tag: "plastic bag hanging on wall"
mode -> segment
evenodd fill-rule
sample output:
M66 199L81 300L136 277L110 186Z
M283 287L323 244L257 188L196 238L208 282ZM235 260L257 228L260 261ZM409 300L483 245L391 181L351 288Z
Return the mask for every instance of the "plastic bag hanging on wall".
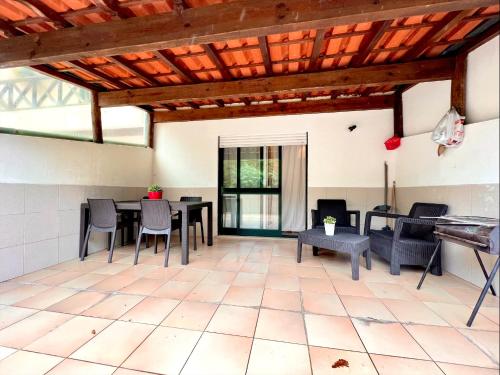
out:
M434 142L439 144L445 147L456 147L460 145L463 141L464 137L464 123L465 117L460 115L453 106L451 109L443 116L434 130L432 134L431 138Z

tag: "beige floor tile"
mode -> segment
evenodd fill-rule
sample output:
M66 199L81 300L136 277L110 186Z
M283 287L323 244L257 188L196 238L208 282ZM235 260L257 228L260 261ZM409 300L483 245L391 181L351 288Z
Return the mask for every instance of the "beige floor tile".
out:
M235 278L232 283L233 286L248 287L263 288L265 284L266 278L265 274L257 273L239 272Z
M458 328L468 328L466 324L472 312L472 308L464 305L448 304L431 302L427 302L424 304L451 325ZM499 326L480 314L478 314L475 319L470 329L497 331L499 330Z
M105 328L112 323L112 321L103 319L78 316L76 316L33 342L25 348L26 350L63 357L67 357L100 332Z
M262 307L274 309L294 311L302 311L301 301L301 297L300 292L272 289L265 289L264 292L262 302Z
M185 298L185 300L190 301L206 302L217 303L221 302L224 297L230 286L227 284L205 284L199 283Z
M135 282L139 278L132 276L113 275L109 276L100 282L93 285L90 289L98 291L107 292L113 292L118 291Z
M115 375L151 375L151 373L148 373L140 371L123 368L119 368L112 374Z
M253 262L245 262L242 267L241 270L243 272L266 274L268 274L267 273L269 269L269 264L267 263Z
M302 314L295 312L277 310L261 309L259 315L256 328L255 337L258 338L302 344L306 344L306 336Z
M57 286L70 281L84 275L82 272L68 271L62 271L57 274L43 278L37 281L37 284L40 284L52 286Z
M379 299L362 297L352 296L340 296L341 299L349 315L349 316L353 317L370 319L386 321L398 321L394 316L383 303Z
M116 369L115 367L93 363L81 361L70 359L65 359L50 371L46 375L109 375L113 374Z
M129 295L124 295L118 294L116 295L112 295L90 308L81 313L82 315L101 318L108 319L118 319L145 298L143 296Z
M407 325L406 328L415 339L431 357L435 361L483 367L495 367L498 366L477 347L455 329L450 327L429 326L421 325Z
M0 331L0 345L21 349L30 344L30 343L43 336L64 323L73 317L72 315L56 313L54 312L41 311L22 320Z
M188 301L183 301L173 310L161 324L161 325L165 326L203 331L208 324L216 310L218 305L217 304Z
M85 289L91 287L110 276L98 274L88 273L74 279L68 281L60 285L62 287L72 288L79 289Z
M201 338L182 371L181 375L196 375L200 374L225 375L232 375L245 374L252 343L252 338L225 335L205 332Z
M38 294L34 296L23 300L16 303L15 306L22 307L37 309L41 310L46 308L67 298L77 293L77 290L70 289L57 287L54 287Z
M414 301L392 300L383 300L383 302L397 319L402 323L411 324L422 324L433 325L448 326L447 322L441 318L423 303Z
M231 286L228 290L222 302L222 303L226 304L244 306L251 307L255 307L260 306L262 299L263 292L263 288L240 287L236 286Z
M303 345L263 340L255 339L253 343L247 370L247 375L260 375L264 374L283 375L306 375L311 374L310 364L307 346Z
M179 300L153 297L147 297L136 305L121 317L120 320L138 323L152 324L159 325L166 317L180 302Z
M94 273L110 275L115 275L133 266L131 262L127 262L127 264L125 264L115 263L117 262L109 264L107 263L101 263L103 266L97 268L92 271Z
M500 336L499 332L471 330L472 329L459 329L459 331L478 347L498 364L500 361L499 355L500 347Z
M26 274L22 276L15 278L14 281L19 282L25 282L32 283L47 277L56 275L62 272L61 271L61 270L46 268L47 269L43 269L30 273Z
M328 279L306 278L300 278L300 287L302 292L330 293L335 294L335 291L333 287L332 282Z
M364 352L365 350L349 318L345 317L308 314L305 314L305 320L309 345L348 350Z
M294 264L282 264L272 263L269 265L269 269L268 273L271 274L287 276L298 276L297 270L297 266Z
M48 307L47 310L64 313L73 314L79 314L98 303L109 295L103 293L97 292L92 292L82 291L53 305Z
M41 375L46 373L63 360L63 358L37 353L33 353L24 351L18 351L0 362L0 374Z
M222 271L211 271L201 282L200 284L227 284L227 285L231 284L234 279L235 278L237 273L236 272Z
M394 299L410 301L415 301L418 299L409 292L401 285L393 283L366 282L367 286L377 298L386 299Z
M355 281L351 280L338 280L336 279L332 281L337 294L341 295L345 295L363 297L375 297L371 290L367 287L365 283L364 283L359 280Z
M347 314L338 295L334 294L325 293L303 292L302 294L304 311L309 313L327 315L347 316Z
M166 268L164 267L158 267L149 271L143 274L142 277L153 279L157 279L167 281L171 280L175 275L182 271L182 268L179 268L170 266Z
M23 285L19 287L12 289L0 294L0 304L5 305L10 305L34 296L46 290L50 289L50 286L40 285Z
M355 375L378 375L372 363L368 354L364 353L317 347L309 347L309 351L311 360L312 368L314 375L350 374ZM347 367L338 367L334 369L331 367L340 359L346 360L350 366Z
M163 280L142 278L135 281L131 284L121 289L120 292L122 293L138 295L149 295L165 283Z
M71 358L85 361L92 362L114 366L119 366L141 343L153 330L156 327L149 325L117 321L105 329L99 334L70 356Z
M292 291L300 291L300 286L299 279L297 276L293 276L273 275L268 274L265 286L266 288L279 290Z
M400 375L404 374L419 375L442 375L442 372L434 362L414 359L395 357L372 354L370 355L380 375Z
M378 354L428 360L429 358L419 345L405 329L401 324L389 322L378 322L354 318L353 323L368 352L372 354Z
M190 293L192 289L196 286L197 282L191 282L177 281L171 280L166 283L151 294L151 296L174 299L183 299Z
M31 309L12 306L4 306L0 308L0 330L27 317L34 314L39 311L37 310Z
M301 264L301 265L297 267L297 275L301 278L313 278L328 279L328 276L324 269L319 267L311 267L305 266Z
M482 290L477 287L445 287L446 291L450 294L456 298L460 300L461 303L473 306L477 301ZM494 297L491 293L487 293L483 302L482 305L490 307L500 307L500 299L498 296Z
M220 305L211 320L206 330L211 332L234 335L253 337L256 328L257 318L259 313L258 309L245 307L224 305Z
M11 348L0 346L0 361L7 357L16 352L16 349L12 348Z
M447 363L437 363L440 368L441 368L445 375L498 375L499 372L498 369L492 369L476 367L460 365Z
M208 275L210 271L201 269L191 268L185 268L180 272L178 273L171 279L175 281L188 282L194 282L198 283L199 282Z
M136 370L152 372L162 374L178 374L184 365L193 349L201 336L200 332L182 329L167 327L157 327L154 331L132 354L124 363L123 367Z
M418 284L411 286L405 286L405 289L408 291L418 299L423 302L438 302L456 304L461 304L460 300L456 298L450 294L444 289L430 284L424 283L419 291L415 288Z
M500 322L500 317L499 308L495 307L485 307L481 306L480 311L479 309L480 314L484 316L488 319L492 321L499 326Z

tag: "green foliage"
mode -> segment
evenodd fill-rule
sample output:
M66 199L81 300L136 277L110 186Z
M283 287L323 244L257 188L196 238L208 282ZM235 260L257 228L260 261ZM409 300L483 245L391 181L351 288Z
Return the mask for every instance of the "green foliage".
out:
M323 221L324 224L335 224L336 222L336 218L331 216L326 216Z
M161 192L162 190L162 188L157 184L153 184L149 186L148 191L149 192Z

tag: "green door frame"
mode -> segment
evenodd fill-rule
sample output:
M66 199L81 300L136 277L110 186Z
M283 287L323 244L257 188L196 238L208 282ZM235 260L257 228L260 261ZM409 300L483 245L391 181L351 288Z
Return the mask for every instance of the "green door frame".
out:
M219 148L218 155L218 235L262 236L267 237L282 237L282 150L282 146L278 146L279 170L279 188L267 188L263 187L263 172L264 162L263 158L264 146L260 146L260 187L256 188L241 188L240 184L241 156L241 147L235 147L237 150L237 159L236 163L237 169L237 188L224 188L224 182L223 178L224 174L224 148ZM240 196L246 194L270 194L279 195L279 224L278 229L274 230L258 229L250 229L240 228ZM233 194L237 196L236 228L227 228L223 227L223 194Z

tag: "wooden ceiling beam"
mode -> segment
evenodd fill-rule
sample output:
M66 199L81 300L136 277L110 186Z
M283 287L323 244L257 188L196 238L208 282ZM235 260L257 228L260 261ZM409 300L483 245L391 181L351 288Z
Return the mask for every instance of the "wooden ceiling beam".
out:
M229 80L233 79L233 77L228 71L225 65L222 60L218 54L216 49L210 44L206 44L201 46L203 47L203 48L208 57L219 71L224 79Z
M496 22L495 24L490 27L482 33L476 36L469 38L465 44L459 49L459 54L467 54L484 44L491 40L500 34L500 22Z
M50 67L46 65L38 65L30 67L30 68L49 76L53 78L57 78L78 86L87 89L94 91L100 91L101 88L85 81L75 77L75 76L62 73L57 70Z
M393 108L395 98L391 95L378 95L380 96L358 97L344 99L326 100L309 100L306 102L294 102L244 106L227 106L223 108L216 108L192 110L187 110L171 112L161 111L155 111L154 116L154 122L196 121L205 120L266 116L323 113L364 110L385 109Z
M135 15L130 9L122 7L119 1L115 0L94 0L94 1L98 7L118 18L122 19L126 19L131 17L135 17Z
M360 51L358 55L354 57L351 66L356 67L362 66L364 62L373 49L375 48L383 36L392 24L392 21L380 21L374 23L369 33L364 37L359 50Z
M215 82L152 88L121 90L100 94L100 102L102 106L135 105L157 103L180 102L192 100L197 101L231 98L243 98L284 93L299 93L318 90L334 90L355 87L362 85L368 86L409 84L430 81L451 79L454 68L455 58L444 58L440 59L398 64L381 65L293 75L269 77L225 82Z
M362 0L347 2L316 0L307 1L299 0L289 0L285 3L272 0L239 0L183 10L182 18L173 12L106 22L4 39L0 41L0 67L23 66L72 60L95 56L106 56L157 50L195 44L207 44L225 40L253 37L311 29L315 29L356 23L371 22L432 13L456 11L497 5L497 0L386 0L382 1Z
M116 64L131 74L142 80L148 84L152 86L157 86L157 82L149 76L141 71L141 70L136 68L125 59L123 57L119 56L109 56L111 57L106 57Z
M315 71L319 69L321 62L319 59L321 53L324 40L326 31L326 29L319 29L317 30L316 31L316 36L315 38L312 52L308 69L308 71Z
M167 51L153 51L156 58L164 63L171 70L180 77L184 81L189 83L196 82L197 78L186 68L179 66L183 63L176 62L176 57L172 54Z
M125 89L129 87L118 79L116 79L106 74L91 66L85 64L77 60L69 61L66 63L73 67L84 71L110 84L114 86L119 89Z
M260 50L262 57L263 62L266 72L267 75L272 75L273 73L272 61L270 55L269 45L267 41L267 37L265 36L259 36L258 39L259 43L258 47Z
M23 35L26 34L17 29L10 23L2 19L0 19L0 30L3 31L4 35L7 37L14 37Z

